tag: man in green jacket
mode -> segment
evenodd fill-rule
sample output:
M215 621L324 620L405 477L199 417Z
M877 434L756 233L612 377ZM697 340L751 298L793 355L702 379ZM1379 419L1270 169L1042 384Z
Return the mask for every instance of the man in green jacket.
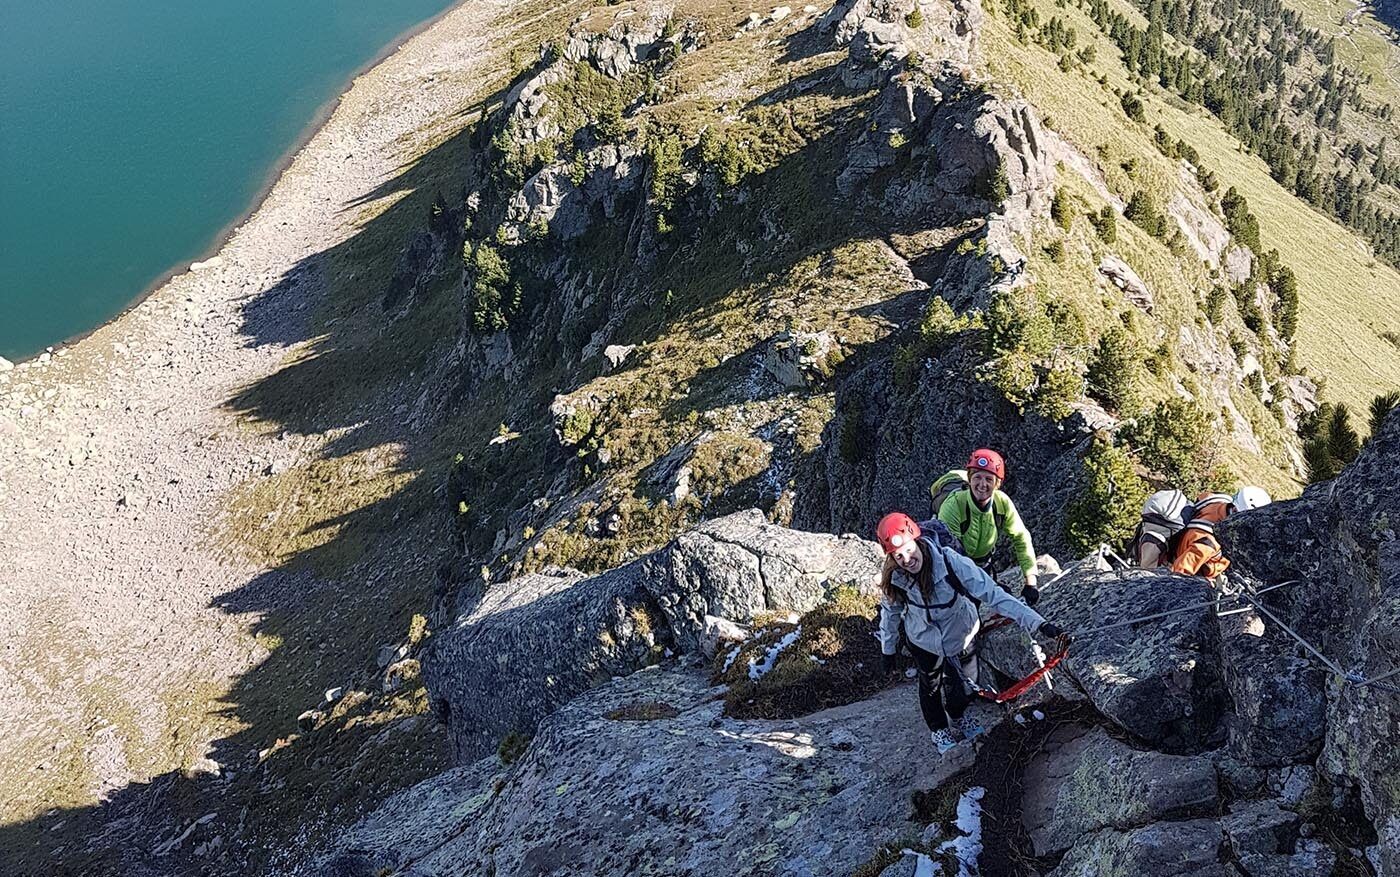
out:
M1031 606L1038 600L1036 557L1032 539L1009 496L999 489L1005 478L1004 460L997 452L984 448L973 451L966 470L954 470L939 478L930 488L936 515L962 542L966 555L984 568L989 564L994 549L1002 533L1010 537L1016 558L1025 578L1024 600Z

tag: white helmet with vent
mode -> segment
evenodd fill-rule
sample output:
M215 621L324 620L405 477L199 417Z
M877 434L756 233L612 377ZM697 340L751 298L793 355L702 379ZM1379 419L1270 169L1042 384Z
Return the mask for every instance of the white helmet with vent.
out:
M1233 509L1237 512L1246 511L1264 506L1271 503L1271 499L1267 492L1257 486L1243 486L1233 496Z

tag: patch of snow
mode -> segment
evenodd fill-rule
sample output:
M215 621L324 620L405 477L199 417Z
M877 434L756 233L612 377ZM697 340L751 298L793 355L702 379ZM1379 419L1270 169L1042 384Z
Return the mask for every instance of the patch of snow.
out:
M917 671L913 668L907 668L904 674L906 678L912 679L917 675Z
M757 663L751 658L748 665L748 675L751 681L757 681L773 668L779 655L796 641L800 635L801 629L800 625L787 634L777 643L767 649L762 660Z
M938 851L940 853L951 850L959 862L959 877L978 877L978 859L983 849L982 840L982 807L980 803L986 792L984 787L977 786L969 789L960 797L957 807L957 815L955 826L963 835L940 844Z
M735 645L728 655L722 669L722 672L727 672L738 656L742 648L742 644L740 645Z
M1033 710L1032 714L1035 720L1040 721L1045 720L1045 713L1037 709Z
M809 655L809 660L819 665L824 665L828 662L820 658L815 655Z
M900 852L904 855L914 857L916 865L913 877L936 877L942 873L941 866L924 853L906 848Z

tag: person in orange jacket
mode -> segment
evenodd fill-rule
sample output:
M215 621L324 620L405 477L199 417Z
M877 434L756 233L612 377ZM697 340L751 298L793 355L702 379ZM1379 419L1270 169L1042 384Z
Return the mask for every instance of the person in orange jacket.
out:
M1267 493L1258 487L1243 487L1232 497L1225 494L1204 494L1196 502L1190 519L1178 539L1171 566L1172 571L1183 575L1202 576L1212 581L1230 566L1215 535L1215 527L1233 511L1244 511L1266 505L1271 501Z

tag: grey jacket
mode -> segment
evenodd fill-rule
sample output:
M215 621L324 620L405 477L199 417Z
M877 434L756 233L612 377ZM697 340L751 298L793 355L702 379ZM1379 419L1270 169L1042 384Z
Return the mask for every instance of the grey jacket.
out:
M913 645L936 655L948 657L960 654L971 645L980 627L978 609L971 601L957 592L948 580L948 567L952 567L965 590L982 602L1033 634L1044 622L1044 618L1025 604L1002 589L980 568L969 559L953 550L936 546L924 537L919 542L931 567L933 586L931 598L926 602L915 579L896 567L891 578L891 585L903 594L903 601L882 597L880 624L881 645L884 655L894 655L898 647L900 622L902 618L906 636Z

